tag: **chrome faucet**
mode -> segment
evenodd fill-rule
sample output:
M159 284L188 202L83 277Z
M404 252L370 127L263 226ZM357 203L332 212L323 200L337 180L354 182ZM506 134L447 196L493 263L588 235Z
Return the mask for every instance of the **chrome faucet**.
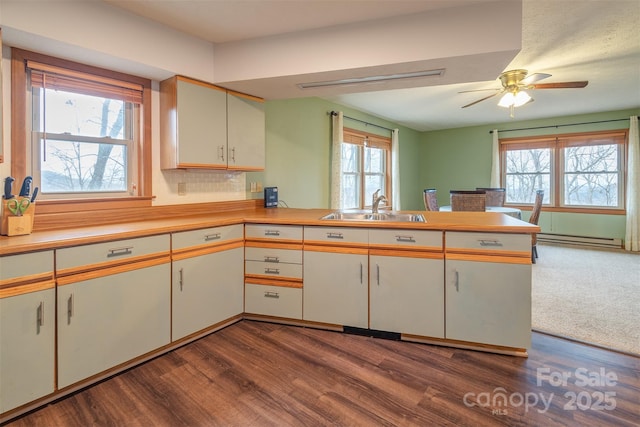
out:
M378 195L381 190L379 188L377 191L373 193L372 202L372 213L378 213L379 205L383 200L385 204L388 203L388 202L385 196L383 195L378 196Z

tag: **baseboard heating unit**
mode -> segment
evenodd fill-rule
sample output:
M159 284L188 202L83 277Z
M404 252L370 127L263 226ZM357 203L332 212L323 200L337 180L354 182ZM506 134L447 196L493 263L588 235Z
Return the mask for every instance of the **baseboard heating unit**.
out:
M613 248L621 249L623 244L622 239L618 238L608 238L594 237L578 236L555 234L551 234L539 233L537 236L538 241L541 242L561 244L587 246Z

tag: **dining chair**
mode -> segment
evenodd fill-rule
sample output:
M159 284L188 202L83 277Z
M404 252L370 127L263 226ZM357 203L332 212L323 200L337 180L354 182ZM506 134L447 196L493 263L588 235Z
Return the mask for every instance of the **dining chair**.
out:
M506 195L506 188L488 188L478 187L475 189L479 191L484 190L486 193L486 206L500 206L500 207L504 206Z
M486 208L486 192L483 190L470 191L454 190L450 190L450 202L452 211L480 211L484 212Z
M528 222L531 224L538 225L543 200L544 196L544 190L536 190L536 196L533 208ZM532 235L532 263L536 263L535 259L538 258L537 245L537 232Z
M439 211L439 207L437 199L437 189L425 189L423 192L423 196L425 208L426 211Z

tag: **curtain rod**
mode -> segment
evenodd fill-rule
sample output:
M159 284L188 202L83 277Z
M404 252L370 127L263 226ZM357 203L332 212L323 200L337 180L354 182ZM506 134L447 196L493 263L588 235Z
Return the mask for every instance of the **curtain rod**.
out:
M629 118L623 118L621 119L616 119L597 121L586 122L569 124L543 126L524 128L515 129L499 130L496 131L500 132L508 132L525 130L529 130L549 128L557 128L567 126L572 126L590 124L604 123L611 122L629 120ZM489 133L492 134L494 130L490 130ZM640 116L637 117L640 118Z
M391 132L395 131L394 130L383 126L371 123L355 118L344 115L342 116L347 119L348 119L369 125L387 130ZM338 115L338 112L334 111L330 111L328 114L332 116L334 116Z

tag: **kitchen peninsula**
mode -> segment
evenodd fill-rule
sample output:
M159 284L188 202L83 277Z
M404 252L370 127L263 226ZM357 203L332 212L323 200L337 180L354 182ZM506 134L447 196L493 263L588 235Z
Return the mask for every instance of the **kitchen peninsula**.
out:
M500 213L450 212L412 212L423 215L426 222L350 221L320 219L332 211L325 209L265 209L261 208L69 229L37 231L28 236L0 237L0 307L2 316L0 422L6 420L243 319L261 320L526 357L530 345L531 275L531 234L539 231L538 227Z

